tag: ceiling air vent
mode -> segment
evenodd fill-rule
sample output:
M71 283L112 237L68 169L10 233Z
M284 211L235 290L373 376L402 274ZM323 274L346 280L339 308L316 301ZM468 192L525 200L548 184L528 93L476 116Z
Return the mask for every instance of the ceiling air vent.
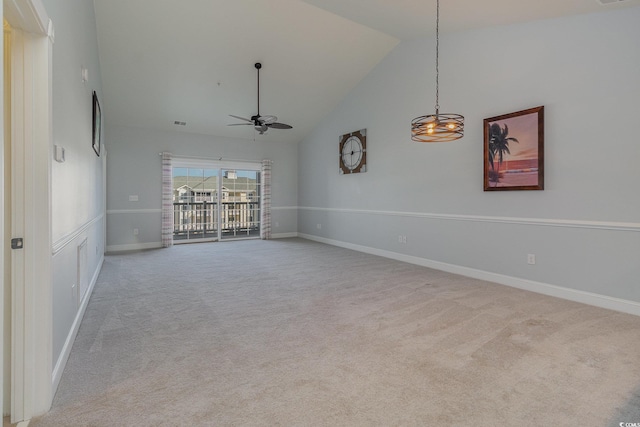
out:
M627 1L628 0L598 0L596 1L602 5L606 5L610 4L619 3Z
M186 122L182 121L174 121L174 125L181 126L186 126Z

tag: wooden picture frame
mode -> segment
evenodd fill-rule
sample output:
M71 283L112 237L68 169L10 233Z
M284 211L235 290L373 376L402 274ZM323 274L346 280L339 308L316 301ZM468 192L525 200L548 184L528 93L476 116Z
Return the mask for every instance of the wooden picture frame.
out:
M544 190L544 106L540 106L529 109L490 118L484 119L484 191Z
M339 174L345 174L362 173L367 171L367 129L362 129L339 136Z
M101 110L97 95L95 91L93 93L93 105L92 128L92 145L93 149L98 157L100 156L101 146L102 120Z

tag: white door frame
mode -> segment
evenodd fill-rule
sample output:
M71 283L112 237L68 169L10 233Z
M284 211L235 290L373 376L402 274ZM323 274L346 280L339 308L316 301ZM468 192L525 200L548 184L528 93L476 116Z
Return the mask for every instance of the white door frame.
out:
M3 34L2 53L3 65L1 70L2 74L2 103L0 107L2 119L1 125L3 142L0 147L0 187L4 193L0 199L0 259L2 275L2 285L0 292L0 330L3 334L2 347L0 354L0 365L2 370L0 374L0 402L3 416L10 413L10 404L5 404L5 397L11 394L5 391L5 387L9 385L7 378L5 367L10 357L6 357L5 353L10 350L10 344L3 339L8 336L5 332L5 315L10 313L8 306L5 312L5 300L8 304L9 298L5 299L5 294L11 283L10 273L10 260L4 257L10 253L6 249L7 243L5 238L6 222L10 215L5 215L5 209L9 209L10 203L5 204L5 197L10 197L8 186L9 180L5 182L5 174L9 174L11 170L9 155L5 156L5 152L10 149L10 125L10 108L6 108L8 88L7 80L10 76L10 60L9 55L11 51L10 46L11 41L10 30L3 21Z
M51 261L52 255L51 218L52 78L52 59L53 27L41 0L4 0L3 15L12 27L12 80L11 132L12 138L12 235L4 238L20 237L24 238L24 249L12 250L12 291L11 314L12 323L11 356L11 423L24 421L49 410L52 399L52 284Z

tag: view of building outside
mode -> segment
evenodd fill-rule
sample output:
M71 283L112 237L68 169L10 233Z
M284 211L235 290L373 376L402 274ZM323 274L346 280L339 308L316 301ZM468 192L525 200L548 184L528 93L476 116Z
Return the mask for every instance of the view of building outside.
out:
M260 171L192 168L184 167L173 167L174 240L183 240L206 239L210 240L243 237L258 237L260 225Z

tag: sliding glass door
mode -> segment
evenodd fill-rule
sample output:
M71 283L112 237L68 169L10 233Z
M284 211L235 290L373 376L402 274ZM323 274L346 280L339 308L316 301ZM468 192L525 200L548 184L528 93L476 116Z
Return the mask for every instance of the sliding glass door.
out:
M173 167L173 178L174 234L174 242L182 240L218 240L218 183L219 169L205 168Z
M243 170L222 170L221 191L222 199L220 203L220 226L222 239L229 239L241 237L260 237L260 175L259 171Z
M173 169L174 243L183 243L197 241L211 241L244 238L260 238L260 209L261 187L259 170L226 168L222 167L195 167L181 164L177 161Z

